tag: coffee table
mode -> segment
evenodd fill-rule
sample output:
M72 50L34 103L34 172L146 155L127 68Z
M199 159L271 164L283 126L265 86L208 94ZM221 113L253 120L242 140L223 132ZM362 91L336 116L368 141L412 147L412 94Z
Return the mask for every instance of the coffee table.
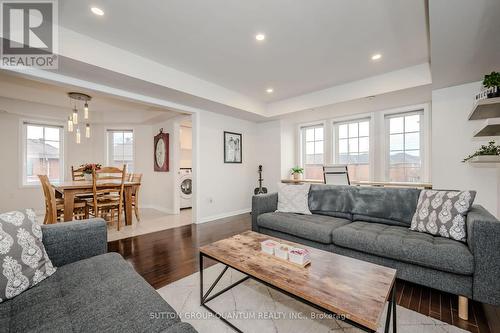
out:
M246 280L251 278L330 315L344 317L346 322L367 332L376 332L386 303L389 302L385 325L385 332L389 332L392 311L393 332L396 332L396 315L395 286L396 270L389 268L287 241L250 231L218 241L200 248L200 293L201 305L228 325L238 332L243 332L232 324L216 311L206 304L210 301ZM272 239L290 246L305 248L310 252L311 264L305 267L301 267L260 252L260 242L267 239ZM226 266L204 294L203 269L203 261L206 256ZM229 267L247 276L212 295L213 290Z

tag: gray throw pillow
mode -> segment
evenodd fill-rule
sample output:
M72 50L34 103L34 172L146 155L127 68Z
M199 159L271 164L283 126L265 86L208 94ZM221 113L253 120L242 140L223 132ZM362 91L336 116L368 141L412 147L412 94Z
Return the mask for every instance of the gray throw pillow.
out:
M310 184L292 185L283 184L279 183L278 196L277 212L297 213L300 214L311 215L308 204L308 199Z
M28 289L34 286L52 274L56 271L46 253L42 240L42 232L41 227L36 221L36 217L34 211L30 209L22 211L14 211L0 214L0 302L13 298Z
M459 241L466 242L466 216L472 205L476 195L476 191L448 191L422 190L419 197L417 208L412 220L410 229L431 234L453 239Z

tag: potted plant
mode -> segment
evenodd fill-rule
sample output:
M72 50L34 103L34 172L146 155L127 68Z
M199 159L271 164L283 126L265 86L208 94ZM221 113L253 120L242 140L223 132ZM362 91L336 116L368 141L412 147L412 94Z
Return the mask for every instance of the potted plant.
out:
M92 175L93 169L98 170L100 170L102 166L100 165L102 164L94 164L90 163L92 164L84 164L80 166L82 168L82 172L85 180L90 181L92 180Z
M483 86L488 89L488 88L492 88L496 87L496 92L492 92L487 94L488 99L489 98L500 97L500 73L494 71L489 74L490 75L485 75L483 82Z
M296 166L291 169L291 174L293 175L293 179L295 180L299 180L304 171L304 169L300 167Z
M482 145L479 150L478 150L471 155L467 156L469 157L464 158L462 162L465 162L477 156L496 156L500 155L500 146L496 145L494 141L490 141L488 145Z

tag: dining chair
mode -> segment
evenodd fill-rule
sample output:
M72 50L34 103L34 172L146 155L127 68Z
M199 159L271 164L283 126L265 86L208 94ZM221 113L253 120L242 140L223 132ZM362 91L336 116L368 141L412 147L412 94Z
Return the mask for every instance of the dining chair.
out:
M85 181L83 169L85 168L82 166L75 169L72 165L71 167L71 172L73 182L74 181Z
M43 224L52 224L56 223L64 217L64 202L62 198L55 198L55 192L50 183L48 176L44 175L38 175L41 184L45 199L45 206L46 210ZM76 198L74 203L73 218L76 219L88 219L89 213L87 205L85 201L77 199Z
M117 230L120 231L121 218L123 207L123 202L124 184L126 176L126 165L123 165L122 169L115 167L103 167L98 170L94 169L92 174L93 184L93 198L87 201L87 204L95 217L100 217L109 222L114 222L115 214L116 212L117 220Z
M139 183L139 185L134 186L132 192L132 205L137 221L140 221L139 210L139 192L141 184L142 178L142 173L132 173L134 174L129 174L129 181L135 183Z
M334 185L350 185L350 182L348 170L348 166L344 164L336 164L332 165L327 165L323 166L324 183Z

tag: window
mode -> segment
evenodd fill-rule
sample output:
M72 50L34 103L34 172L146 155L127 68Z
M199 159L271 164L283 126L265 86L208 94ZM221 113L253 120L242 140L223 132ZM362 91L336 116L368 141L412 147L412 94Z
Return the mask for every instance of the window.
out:
M393 115L387 117L389 141L389 150L388 177L389 181L402 182L422 182L422 153L423 139L421 126L423 115L423 111Z
M125 164L127 168L127 172L133 172L134 168L134 136L132 130L107 130L107 141L108 147L107 160L107 164L110 166L121 167Z
M43 174L48 176L50 181L58 182L64 179L63 156L63 135L62 126L39 124L24 122L22 131L23 135L23 177L22 181L23 185L31 185L40 183L37 175Z
M357 181L370 179L370 167L369 163L370 159L369 153L370 137L370 120L366 119L362 120L359 120L335 124L336 142L336 152L335 161L339 164L348 164L349 178Z
M302 155L302 162L304 169L304 178L309 179L323 179L324 150L324 130L323 125L317 125L315 126L301 127Z

